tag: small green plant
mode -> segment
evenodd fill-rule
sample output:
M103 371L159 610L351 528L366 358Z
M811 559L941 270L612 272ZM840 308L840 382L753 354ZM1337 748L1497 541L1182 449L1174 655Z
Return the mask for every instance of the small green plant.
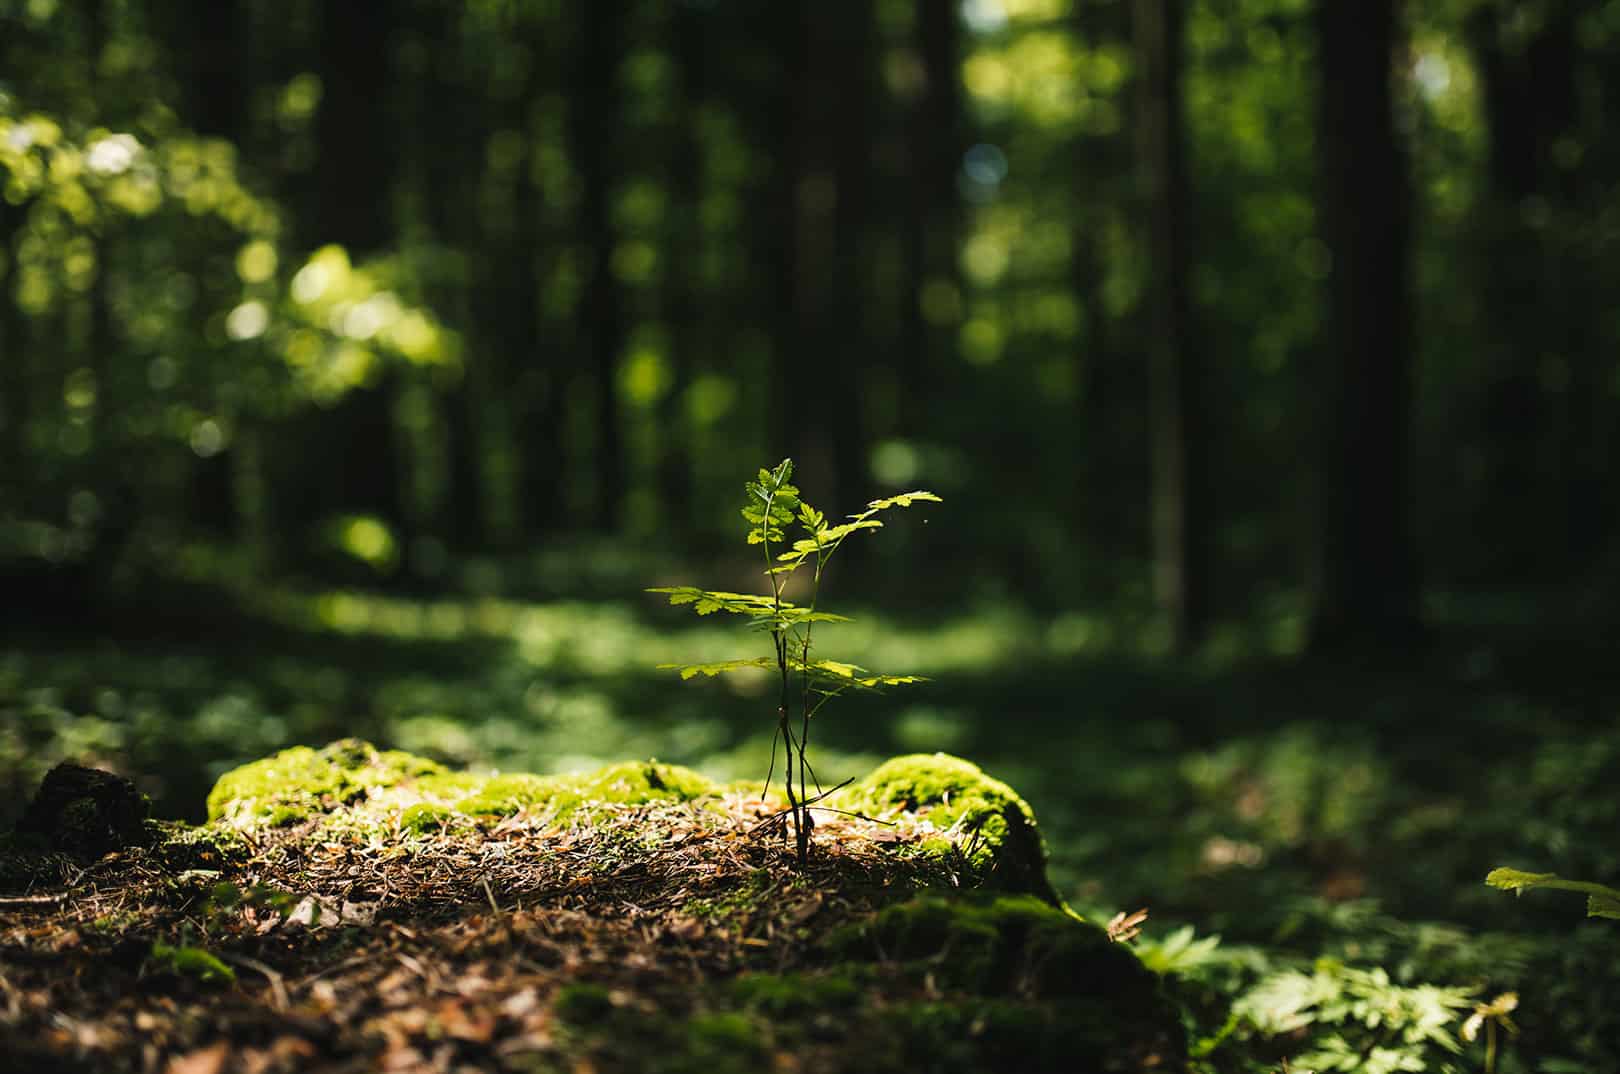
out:
M208 985L228 985L235 981L234 971L216 956L203 948L186 945L170 945L161 941L155 941L152 945L146 964L150 970L191 978Z
M1566 880L1552 873L1532 873L1510 868L1496 868L1488 874L1485 881L1490 886L1520 894L1524 891L1536 888L1556 889L1588 895L1587 916L1620 920L1620 889L1590 882Z
M820 586L827 564L845 540L855 533L883 527L876 514L920 502L941 502L934 493L919 490L868 502L866 509L835 525L802 498L792 483L793 460L784 458L774 469L760 469L757 480L746 483L746 502L741 512L748 525L747 544L761 546L770 593L763 595L709 591L690 586L658 587L648 591L666 594L673 605L689 605L700 615L724 612L746 616L751 627L770 635L772 655L696 665L659 665L679 670L683 680L760 667L774 672L780 683L776 728L766 780L767 790L775 770L777 743L784 747L784 781L799 865L807 861L814 824L811 809L832 790L823 791L806 756L812 720L827 701L849 690L872 690L924 681L917 676L875 674L855 664L814 657L812 636L815 624L847 621L846 617L819 609ZM807 604L796 604L783 598L788 582L803 567L810 572ZM788 528L797 527L805 535L788 545Z

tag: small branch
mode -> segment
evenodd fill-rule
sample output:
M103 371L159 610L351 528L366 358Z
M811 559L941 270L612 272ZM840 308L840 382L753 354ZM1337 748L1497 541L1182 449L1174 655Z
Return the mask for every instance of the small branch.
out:
M67 900L71 894L66 891L47 894L0 897L0 910L16 910L34 908L46 908L54 906Z
M225 961L250 969L266 977L271 987L273 998L272 1006L279 1012L285 1012L290 1005L282 974L259 960L246 956L221 951L218 956Z

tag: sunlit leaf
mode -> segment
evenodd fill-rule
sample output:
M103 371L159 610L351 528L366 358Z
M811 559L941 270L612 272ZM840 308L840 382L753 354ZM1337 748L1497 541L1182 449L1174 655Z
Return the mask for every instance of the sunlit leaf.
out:
M1568 891L1588 895L1587 915L1620 920L1620 890L1592 882L1566 880L1553 873L1534 873L1508 868L1496 868L1488 874L1485 881L1489 886L1518 893L1537 888Z

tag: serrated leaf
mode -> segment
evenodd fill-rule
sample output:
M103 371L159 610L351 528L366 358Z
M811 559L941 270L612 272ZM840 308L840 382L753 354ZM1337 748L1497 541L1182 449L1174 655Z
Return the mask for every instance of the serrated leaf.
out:
M689 586L649 588L648 592L667 594L671 605L692 605L699 615L707 615L717 611L724 611L735 614L757 615L774 607L773 597L718 591L708 591Z
M657 665L660 670L678 670L682 680L689 680L701 674L707 677L712 677L725 673L746 669L769 669L775 666L775 659L768 657L751 658L690 665L666 664Z
M894 507L909 507L915 502L943 502L941 498L932 492L921 490L917 490L910 492L898 494L893 496L869 502L868 511L877 511L884 510Z

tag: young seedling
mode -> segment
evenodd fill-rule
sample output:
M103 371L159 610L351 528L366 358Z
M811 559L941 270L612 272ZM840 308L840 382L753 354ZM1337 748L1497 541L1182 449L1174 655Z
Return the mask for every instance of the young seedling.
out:
M767 791L775 768L777 743L784 745L784 781L799 866L806 864L814 825L811 810L836 788L823 791L806 756L812 720L827 701L849 690L873 690L925 681L916 675L877 675L855 664L814 657L811 638L816 623L848 621L846 617L819 609L819 587L828 562L849 535L882 527L878 513L919 502L941 502L931 491L913 491L869 502L865 510L833 526L823 513L801 499L799 490L791 484L793 461L786 458L773 469L760 469L757 480L748 482L742 515L748 524L747 544L761 546L770 593L763 595L710 591L689 586L657 587L648 591L667 594L671 605L689 605L700 615L722 612L747 616L751 627L770 635L772 655L695 665L659 665L678 670L683 680L761 667L774 672L780 687L770 765L766 778ZM795 604L782 597L789 579L803 567L811 571L808 604ZM805 535L788 545L789 527L797 527Z

